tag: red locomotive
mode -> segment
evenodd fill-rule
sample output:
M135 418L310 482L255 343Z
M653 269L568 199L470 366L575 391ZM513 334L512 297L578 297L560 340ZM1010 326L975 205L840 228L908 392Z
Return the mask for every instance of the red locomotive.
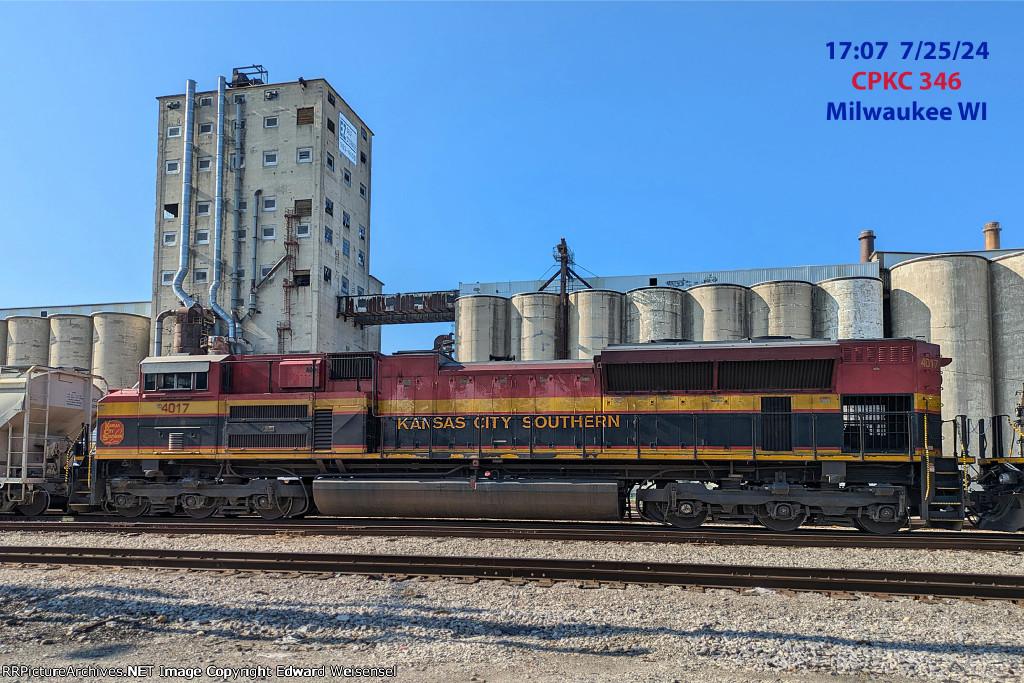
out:
M169 356L143 360L139 388L114 392L100 401L92 491L86 504L104 505L126 516L182 512L197 517L255 512L266 518L293 517L312 512L344 516L480 517L530 519L619 519L630 515L632 495L642 517L690 529L707 520L753 522L784 532L806 523L849 523L878 534L897 531L915 514L932 525L959 528L964 518L964 482L957 458L943 456L939 397L942 360L937 345L909 339L838 341L786 340L612 346L592 361L458 363L437 352L386 354L349 353L288 356Z

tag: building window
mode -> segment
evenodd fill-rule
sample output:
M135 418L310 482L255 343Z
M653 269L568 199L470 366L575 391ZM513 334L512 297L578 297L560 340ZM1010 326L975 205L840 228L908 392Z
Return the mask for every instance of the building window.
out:
M264 91L265 100L274 100L278 99L278 90L268 90Z
M240 268L237 272L237 276L239 280L244 280L245 276L245 270Z
M272 225L264 225L261 229L261 238L264 240L276 240L276 226Z
M366 232L365 227L361 225L358 226L358 231L359 237L361 240L365 240Z
M195 244L209 244L210 239L210 231L206 229L201 230L196 230L195 235Z
M297 151L297 163L311 163L312 159L312 148L299 148Z
M347 212L343 212L343 226L346 228L350 228L350 216Z
M164 286L169 286L173 284L175 271L167 270L161 272L161 284Z
M333 228L325 226L324 231L324 241L327 243L333 244Z
M312 107L306 107L296 109L296 121L297 125L309 125L314 123L315 115L315 109Z
M331 282L332 276L332 271L330 267L325 266L323 271L324 277L324 282Z
M329 131L329 132L334 133L336 130L335 125L332 120L329 117L327 120L327 127Z
M164 204L164 214L163 216L165 220L173 219L178 217L178 204L176 203Z
M275 128L279 126L279 117L275 116L264 117L264 128Z
M357 287L357 296L362 296L365 292L364 288L362 287Z
M213 157L202 157L198 159L198 171L203 172L208 172L212 170Z
M328 198L325 198L325 212L330 215L333 215L333 208L334 204L332 200Z
M311 233L311 227L310 223L300 223L296 225L296 238L308 238Z
M213 96L205 96L199 98L199 107L211 107L213 104Z
M182 126L172 126L167 128L167 137L169 138L176 137L180 137L182 133Z
M246 127L246 119L241 119L234 122L234 128L237 130L244 130Z
M361 136L363 140L367 140L368 136L367 132L365 128L361 127L360 130Z
M303 271L295 271L294 276L294 285L297 287L306 287L310 286L310 272L307 270Z
M335 106L336 102L334 94L328 91L327 95L327 99L330 105Z
M260 265L260 281L267 279L270 275L274 267L273 265Z
M165 174L178 174L180 171L180 160L170 160L165 162Z
M195 269L193 276L193 282L196 284L200 284L208 282L208 269Z
M208 202L197 202L196 207L196 214L199 216L209 216L211 208L211 203L207 201Z
M367 162L367 158L365 152L360 152L360 160L362 164L366 164Z
M330 153L326 153L326 165L329 170L334 171L335 169L335 164L334 157Z
M213 134L213 123L201 123L199 126L199 134Z
M247 208L247 201L245 200L240 200L238 203L237 208L239 212L246 212Z
M357 263L360 267L365 265L365 257L364 252L360 250L357 255Z
M163 246L172 246L176 245L177 241L177 232L163 232Z
M263 198L262 204L262 208L264 212L276 211L277 206L276 203L276 196L268 196Z
M365 185L361 183L359 193L360 193L360 197L365 200L367 197L366 189Z
M341 282L341 291L345 293L349 293L349 282L348 278L343 276Z
M278 163L278 155L277 151L265 151L263 154L263 166L276 166Z
M348 239L343 238L342 247L342 253L347 256L350 254L350 243Z
M246 102L246 98L245 94L235 94L233 97L233 103L238 104L243 104Z
M230 156L230 166L232 170L234 170L245 167L245 154L238 155L233 153Z
M351 175L350 171L346 168L347 169L344 169L343 175L344 181L346 185L351 186Z

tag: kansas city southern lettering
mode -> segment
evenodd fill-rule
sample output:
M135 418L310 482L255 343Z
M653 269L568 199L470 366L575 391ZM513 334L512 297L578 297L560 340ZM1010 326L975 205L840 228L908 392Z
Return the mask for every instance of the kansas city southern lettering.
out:
M542 429L548 428L555 429L612 427L620 427L620 415L570 415L528 416L441 416L410 418L397 418L397 428L413 430L431 429L463 429L467 427L480 428L508 428L515 426L527 429L533 428Z

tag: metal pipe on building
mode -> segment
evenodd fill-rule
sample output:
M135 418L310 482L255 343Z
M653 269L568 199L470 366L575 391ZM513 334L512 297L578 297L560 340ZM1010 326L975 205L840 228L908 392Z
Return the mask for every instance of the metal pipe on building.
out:
M169 316L175 314L175 308L161 312L157 317L155 323L155 328L154 343L153 356L160 356L162 352L162 331L164 319Z
M209 289L208 303L217 316L228 325L228 337L233 340L236 336L236 324L234 320L217 302L217 296L220 285L222 269L223 192L224 115L226 80L223 76L218 76L218 85L217 131L216 152L215 211L214 236L214 266L213 279ZM219 334L219 329L214 330Z
M1000 250L1000 232L1001 230L999 222L988 222L983 229L983 231L985 238L985 250Z
M194 113L196 84L195 80L187 79L186 84L186 109L185 113L182 169L183 179L181 222L181 236L179 254L179 266L173 281L173 290L185 307L190 308L196 304L195 300L185 292L182 285L189 268L190 221L191 217L192 170Z
M252 245L251 252L251 263L249 303L247 317L251 317L256 313L257 273L257 251L259 220L259 205L262 189L257 189L254 194L253 209L253 229L250 237Z
M875 250L874 244L875 238L874 232L871 230L866 230L861 232L859 237L860 245L860 263L866 263L870 262L870 258Z
M242 108L241 97L235 103L236 118L234 126L235 134L234 138L235 156L234 181L234 224L233 257L231 279L232 285L230 309L234 312L241 308L243 304L240 293L241 245L241 212L240 208L242 179L243 130L242 125Z

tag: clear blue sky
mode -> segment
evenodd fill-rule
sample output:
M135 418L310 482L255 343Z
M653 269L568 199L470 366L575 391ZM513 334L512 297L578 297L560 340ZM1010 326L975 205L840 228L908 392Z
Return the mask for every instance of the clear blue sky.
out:
M157 109L154 97L183 91L186 77L208 90L233 67L262 63L274 81L326 77L375 132L371 270L392 291L454 288L461 281L539 278L551 263L551 247L565 235L582 266L600 275L856 262L859 230L874 229L881 250L952 250L980 248L985 221L1001 220L1004 246L1024 246L1021 199L1024 115L1024 5L1012 3L343 3L234 3L0 4L0 118L1 307L149 299L151 289ZM856 99L875 106L987 101L988 122L826 122L826 102ZM849 84L853 72L865 69L960 72L961 90L859 93ZM990 56L986 61L900 61L899 41L988 41ZM827 41L890 41L882 61L829 61ZM384 350L429 346L438 326L386 328Z

